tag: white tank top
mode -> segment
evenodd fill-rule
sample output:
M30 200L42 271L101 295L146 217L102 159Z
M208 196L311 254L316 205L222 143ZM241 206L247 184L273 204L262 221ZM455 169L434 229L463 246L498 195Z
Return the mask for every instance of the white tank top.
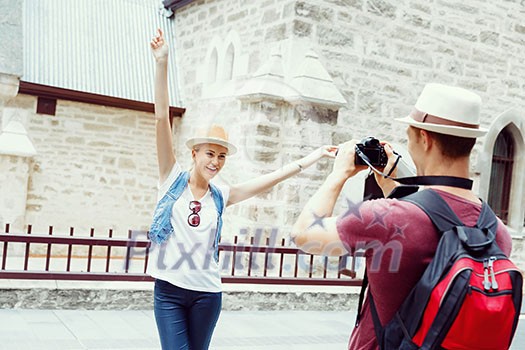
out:
M147 271L152 277L166 281L181 288L198 291L211 292L218 292L222 290L219 266L214 257L215 250L213 246L217 227L217 212L215 203L209 190L199 201L201 205L199 226L193 227L188 224L188 217L192 212L189 208L189 204L194 198L188 185L183 193L173 206L171 220L174 232L162 245L152 243L150 250ZM158 200L162 198L182 171L180 165L176 163L164 183L159 185ZM229 186L217 186L223 195L224 203L228 202L230 190Z

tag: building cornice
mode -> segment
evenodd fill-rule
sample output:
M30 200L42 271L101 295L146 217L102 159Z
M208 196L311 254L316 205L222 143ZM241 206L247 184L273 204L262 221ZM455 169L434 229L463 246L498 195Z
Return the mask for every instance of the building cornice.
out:
M140 111L154 113L154 104L150 103L126 99L91 93L55 87L39 84L22 81L20 80L19 93L31 95L49 99L59 99L72 101L106 106ZM185 111L185 108L169 106L169 111L170 117L182 117Z
M182 7L194 1L195 0L163 0L163 3L164 7L173 11L177 10L177 9Z

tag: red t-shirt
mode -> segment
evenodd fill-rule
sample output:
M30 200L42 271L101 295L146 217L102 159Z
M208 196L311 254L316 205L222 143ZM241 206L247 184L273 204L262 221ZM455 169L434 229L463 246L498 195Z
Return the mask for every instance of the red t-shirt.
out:
M390 321L410 291L417 282L432 259L438 244L438 234L428 216L418 207L412 203L395 199L378 199L355 204L337 220L337 227L341 241L352 251L356 249L366 249L365 255L369 281L369 287L375 302L382 325ZM349 349L356 350L378 349L372 318L367 300L365 300L359 327L353 330L349 344ZM446 192L437 190L437 191L466 226L475 226L481 211L481 205ZM512 240L504 224L499 221L496 239L498 245L506 255L510 255Z

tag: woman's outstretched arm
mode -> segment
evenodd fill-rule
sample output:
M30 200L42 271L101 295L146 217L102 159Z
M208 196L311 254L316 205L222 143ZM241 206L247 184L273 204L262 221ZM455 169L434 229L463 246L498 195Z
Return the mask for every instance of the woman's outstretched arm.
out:
M159 180L161 184L168 176L176 161L175 153L173 149L173 144L171 127L169 119L169 105L168 82L168 55L169 51L168 44L165 42L162 30L159 28L155 37L151 40L150 45L155 61L154 106L156 122L156 135L157 153L159 172Z
M243 201L269 189L286 179L296 174L305 169L324 157L335 157L335 152L337 148L333 146L322 146L303 158L288 164L279 169L272 172L247 181L236 185L231 186L228 205L230 205Z

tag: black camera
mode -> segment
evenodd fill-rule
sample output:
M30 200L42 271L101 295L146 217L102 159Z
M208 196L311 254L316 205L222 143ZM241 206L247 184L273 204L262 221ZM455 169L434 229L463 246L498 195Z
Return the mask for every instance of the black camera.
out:
M373 137L367 137L357 144L356 143L355 165L371 165L375 167L384 168L388 162L388 158L384 150L384 147L380 144L379 140ZM365 162L365 158L369 163Z

